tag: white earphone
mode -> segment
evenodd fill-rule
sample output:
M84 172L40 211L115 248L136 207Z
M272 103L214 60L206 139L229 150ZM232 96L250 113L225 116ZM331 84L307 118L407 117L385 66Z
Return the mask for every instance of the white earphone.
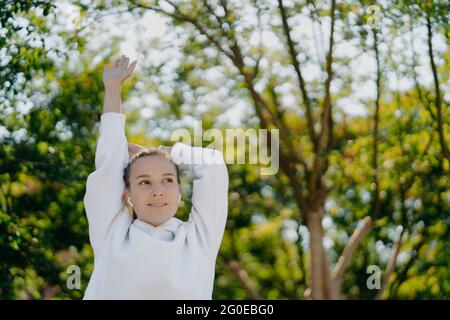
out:
M179 194L178 205L180 203L181 199L181 194Z

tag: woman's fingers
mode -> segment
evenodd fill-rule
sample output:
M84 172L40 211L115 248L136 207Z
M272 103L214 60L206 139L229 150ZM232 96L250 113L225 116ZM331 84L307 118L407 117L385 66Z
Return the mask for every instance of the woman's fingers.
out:
M114 61L113 67L124 67L129 70L129 69L131 66L132 65L128 66L129 64L130 59L124 55L123 55L118 59ZM105 70L111 69L107 67L107 65L106 64L104 70L107 71ZM133 63L135 65L137 61ZM134 70L134 65L133 68Z
M127 67L129 60L128 56L127 58L123 59L122 64L121 62L121 66L126 67Z
M130 77L134 70L138 60L133 61L130 65L130 58L125 55L121 55L119 59L115 60L112 65L108 64L105 64L103 69L104 73L103 78L117 79L122 82L126 79Z
M126 70L126 79L130 77L133 72L135 67L137 63L137 60L135 60Z
M116 67L120 66L124 57L124 55L123 55L118 59L117 59L114 65L116 66L114 67Z
M137 63L137 60L136 60L132 62L128 68L129 72L130 75L134 70L135 67Z
M143 147L137 144L132 143L128 143L128 149L129 153L133 154L132 155L136 154L145 148L143 148Z

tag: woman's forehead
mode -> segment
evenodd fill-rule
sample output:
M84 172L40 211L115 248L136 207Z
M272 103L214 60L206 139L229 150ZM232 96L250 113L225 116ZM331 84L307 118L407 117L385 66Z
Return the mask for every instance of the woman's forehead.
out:
M130 177L137 177L144 174L148 175L152 177L154 176L156 177L164 175L168 173L171 174L176 175L176 170L174 164L169 160L163 158L159 156L146 156L135 160L131 168Z

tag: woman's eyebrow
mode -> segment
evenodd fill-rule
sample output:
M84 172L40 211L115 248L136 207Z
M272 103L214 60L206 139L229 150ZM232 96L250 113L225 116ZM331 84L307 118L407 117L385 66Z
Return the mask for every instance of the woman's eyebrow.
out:
M143 175L138 175L140 176L136 177L136 180L142 177L151 177L150 175L146 174L141 174ZM162 176L169 176L167 175L172 176L176 176L172 173L163 173Z

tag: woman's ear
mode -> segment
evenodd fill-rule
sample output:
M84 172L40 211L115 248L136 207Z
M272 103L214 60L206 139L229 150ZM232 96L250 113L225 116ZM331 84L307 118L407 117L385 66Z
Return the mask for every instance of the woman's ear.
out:
M123 192L122 198L123 202L126 202L129 195L129 192L127 188L125 188Z

